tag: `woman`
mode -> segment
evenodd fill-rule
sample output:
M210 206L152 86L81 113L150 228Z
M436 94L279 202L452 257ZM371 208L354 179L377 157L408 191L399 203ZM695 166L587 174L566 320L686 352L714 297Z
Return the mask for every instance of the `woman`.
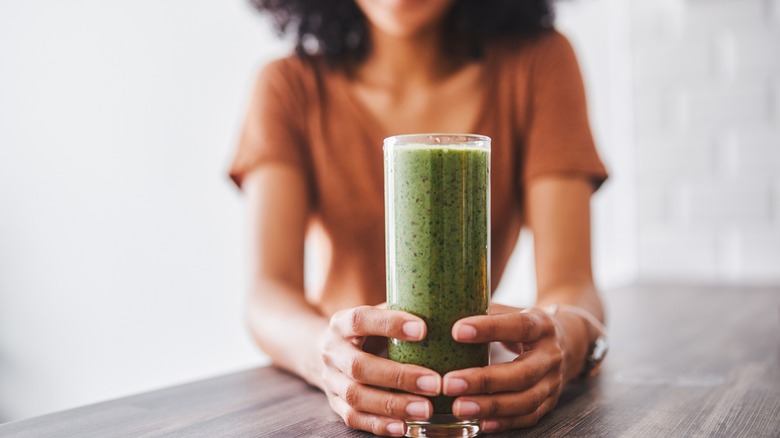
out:
M587 371L586 360L598 335L596 325L603 319L602 304L591 280L589 198L607 176L594 148L588 124L583 87L575 56L567 40L552 28L552 14L547 1L393 0L255 0L256 7L271 14L278 28L297 36L297 54L268 64L258 76L230 176L248 195L252 274L247 316L252 336L277 366L287 369L324 391L332 407L350 427L388 436L404 435L404 419L427 419L433 412L428 396L442 394L458 396L452 407L456 417L481 419L484 432L532 426L554 407L564 384ZM452 329L458 342L499 342L513 353L514 361L439 375L423 367L394 363L376 354L386 337L418 341L425 337L425 323L414 315L384 309L385 293L382 140L389 135L422 132L472 132L492 137L492 280L497 285L523 224L534 233L538 294L537 306L527 310L492 304L489 315L462 319ZM313 226L324 232L329 249L327 276L320 291L304 291L304 239ZM543 311L543 307L560 304L558 312Z

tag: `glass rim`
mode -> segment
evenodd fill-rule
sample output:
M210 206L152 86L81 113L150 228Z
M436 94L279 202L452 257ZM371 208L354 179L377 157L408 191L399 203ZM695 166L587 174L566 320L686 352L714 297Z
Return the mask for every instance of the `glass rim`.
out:
M476 148L490 150L491 138L485 135L465 133L419 133L415 134L406 134L390 136L384 139L383 144L383 148L411 145L425 145L457 148L461 147L468 148ZM437 141L436 139L448 139L443 142L441 140Z

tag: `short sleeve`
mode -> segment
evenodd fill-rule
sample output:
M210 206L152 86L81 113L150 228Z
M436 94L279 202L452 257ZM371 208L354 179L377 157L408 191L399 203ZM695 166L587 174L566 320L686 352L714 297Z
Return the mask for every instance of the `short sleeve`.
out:
M541 175L558 174L582 176L591 180L596 189L607 179L607 173L597 153L589 125L584 87L580 71L574 51L566 37L554 30L540 39L531 69L529 89L530 99L528 128L523 152L522 177L524 183Z
M272 162L292 166L307 174L307 164L302 121L305 116L303 94L300 78L300 69L294 69L289 59L282 59L273 62L264 67L257 76L249 101L243 126L229 172L230 177L240 188L246 175L253 170L264 164Z

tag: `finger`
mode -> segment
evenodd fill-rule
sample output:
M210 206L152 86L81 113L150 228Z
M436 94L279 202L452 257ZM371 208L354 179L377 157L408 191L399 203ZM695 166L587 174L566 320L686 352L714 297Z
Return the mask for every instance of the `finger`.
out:
M508 417L515 417L529 415L538 409L551 394L551 385L545 382L541 382L527 390L519 392L462 396L457 398L453 404L453 414L459 418L466 419Z
M526 311L495 315L466 317L453 324L452 335L455 341L469 343L502 342L527 343L534 342L554 332L554 326L549 316L538 309L530 309Z
M359 383L375 386L400 390L411 393L432 396L440 394L441 390L441 376L429 369L416 365L399 363L361 351L346 343L342 347L326 352L324 356L326 365L334 367L351 379Z
M506 430L531 427L537 424L543 416L550 412L554 408L557 403L557 398L553 397L549 397L534 412L526 415L515 417L494 418L483 420L480 425L480 430L487 433L498 432Z
M329 397L331 407L343 420L347 426L353 429L367 431L379 436L394 436L399 437L404 435L405 428L403 421L393 418L361 412L354 409L347 405L345 401L338 397Z
M353 409L362 412L393 418L400 418L414 420L424 420L430 418L433 411L432 403L426 398L403 393L395 393L362 384L351 380L341 373L328 374L330 388Z
M426 327L424 322L421 318L405 312L388 310L370 306L360 306L338 312L331 318L330 323L332 329L341 336L346 338L368 336L379 336L414 341L423 340L426 334Z
M505 392L515 392L525 390L532 387L552 371L560 369L563 357L559 354L553 356L540 350L535 350L514 361L478 368L472 368L454 371L447 374L443 377L443 394L453 396L469 394L481 394Z

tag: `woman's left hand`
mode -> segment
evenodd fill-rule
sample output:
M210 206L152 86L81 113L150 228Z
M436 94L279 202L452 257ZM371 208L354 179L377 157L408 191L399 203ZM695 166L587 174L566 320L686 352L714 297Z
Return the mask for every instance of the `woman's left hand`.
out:
M481 429L485 432L492 432L535 425L541 417L553 409L557 402L564 383L564 351L561 330L552 317L539 308L522 309L496 304L492 304L490 315L469 317L460 320L453 326L452 335L456 341L468 343L500 342L509 350L519 355L513 361L480 368L472 368L450 372L443 377L443 392L447 395L458 396L453 405L453 414L462 419L481 419Z

